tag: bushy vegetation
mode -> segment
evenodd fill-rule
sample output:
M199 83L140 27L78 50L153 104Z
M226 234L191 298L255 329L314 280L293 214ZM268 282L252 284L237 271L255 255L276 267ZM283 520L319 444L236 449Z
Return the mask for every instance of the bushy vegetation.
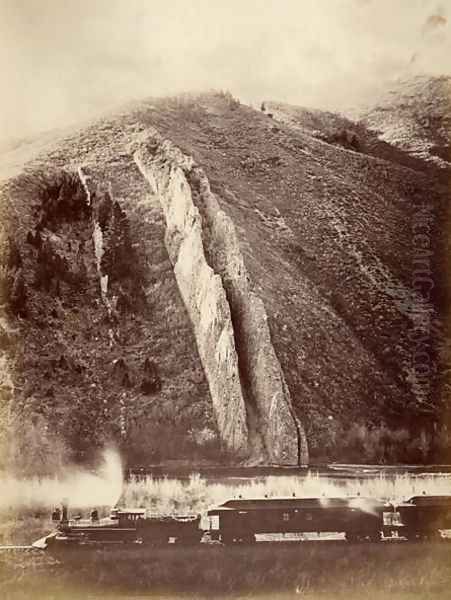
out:
M192 374L195 359L184 350L181 360L179 348L189 343L191 338L173 277L168 276L169 267L160 246L159 227L145 216L132 213L123 198L114 198L109 184L89 173L90 203L78 174L71 171L49 169L27 172L9 185L4 196L5 216L2 220L0 259L0 303L6 329L1 329L2 350L11 387L2 391L0 426L2 448L1 462L20 475L58 473L60 463L75 460L85 462L101 448L114 441L130 463L152 463L183 457L202 457L203 448L216 457L221 452L217 444L199 443L199 436L190 434L193 422L198 421L198 429L212 428L212 415L202 407L208 393L204 377ZM100 228L102 257L99 266L93 235L96 226ZM100 292L100 275L108 277L106 300ZM181 333L173 339L167 334L170 328ZM179 360L166 358L179 351ZM25 453L21 439L30 451ZM177 392L173 380L179 380Z
M86 194L77 173L60 170L52 173L45 173L39 189L38 201L33 207L37 221L36 227L38 232L45 228L56 231L62 227L64 223L69 223L80 220L85 220L89 218L91 213L91 207L87 201Z
M356 151L362 151L364 148L360 139L357 133L349 129L340 129L321 134L319 137L325 141L329 143L339 145L345 148Z
M419 427L416 432L403 426L397 428L391 427L384 423L378 424L368 424L364 422L355 422L348 425L336 419L330 419L318 418L314 424L314 430L309 437L312 456L318 461L327 461L384 464L422 464L446 462L446 457L451 456L451 434L445 422L434 429L423 427Z
M159 512L168 514L180 512L202 512L231 498L240 496L244 498L273 497L283 496L290 497L294 494L299 497L309 497L359 495L363 497L372 497L389 500L401 500L425 492L431 494L451 494L451 475L436 475L416 476L411 474L350 479L342 480L322 476L318 474L309 474L305 476L271 476L252 479L244 479L240 482L207 480L199 475L193 475L186 481L168 478L155 478L149 477L143 480L135 479L125 484L120 505L141 506Z
M137 310L142 309L142 303L146 301L142 288L145 283L146 278L143 266L143 257L139 255L137 249L138 244L134 245L131 238L129 220L126 213L117 201L111 201L111 210L107 212L103 205L100 216L104 239L105 249L102 259L101 269L103 273L107 274L111 283L119 282L123 284L127 281L135 294L129 308Z
M217 96L225 101L230 110L234 110L238 108L240 106L240 102L238 98L235 98L231 92L227 90L222 90L218 92L217 91Z

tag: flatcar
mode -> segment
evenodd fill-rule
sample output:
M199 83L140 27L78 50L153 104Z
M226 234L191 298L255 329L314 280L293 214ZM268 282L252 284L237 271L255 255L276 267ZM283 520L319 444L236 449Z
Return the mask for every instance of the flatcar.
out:
M257 534L279 533L336 532L344 533L348 541L380 541L384 527L383 513L393 511L392 505L374 499L357 496L352 498L274 498L229 500L218 507L208 511L210 537L220 540L226 545L236 542L249 543L254 542Z

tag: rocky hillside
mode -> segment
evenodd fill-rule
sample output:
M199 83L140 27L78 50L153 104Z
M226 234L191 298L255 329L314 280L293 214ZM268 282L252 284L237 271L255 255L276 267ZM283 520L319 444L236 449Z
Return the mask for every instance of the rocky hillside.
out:
M18 463L26 448L32 448L42 465L49 465L55 453L84 460L98 447L112 442L120 445L129 464L177 461L293 464L316 460L414 461L439 459L449 451L450 437L444 423L449 391L446 375L447 337L445 322L448 292L442 273L447 241L445 237L446 187L435 175L434 166L380 140L363 126L327 113L301 113L279 106L260 111L242 105L227 93L142 102L80 129L23 144L2 154L1 418L5 460ZM418 259L427 268L434 287L414 281ZM416 219L427 219L430 226L422 243L414 240Z
M400 81L389 90L380 96L371 106L366 109L359 111L359 117L369 128L379 133L382 139L405 150L410 154L432 162L443 168L449 168L451 164L451 77L430 78L421 75L411 79Z

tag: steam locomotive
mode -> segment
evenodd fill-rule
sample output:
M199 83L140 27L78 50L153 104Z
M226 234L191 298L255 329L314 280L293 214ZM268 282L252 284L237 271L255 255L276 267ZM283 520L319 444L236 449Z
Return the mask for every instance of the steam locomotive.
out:
M93 509L90 519L69 519L67 505L63 505L62 513L54 512L53 519L60 517L55 531L44 538L35 542L34 546L43 549L47 548L79 546L93 546L119 544L143 544L156 546L167 543L171 539L177 543L191 544L200 542L204 532L200 527L200 515L182 515L178 516L148 515L145 509L125 509L113 508L109 517L99 519L97 511Z
M254 543L258 534L344 533L347 542L375 542L394 537L407 540L426 540L441 539L443 531L451 529L451 496L420 495L396 505L371 498L357 497L337 498L269 498L229 500L207 512L203 519L198 515L165 516L148 514L145 509L113 509L109 517L99 519L96 511L92 511L90 520L68 519L67 505L55 516L59 519L54 532L34 544L38 547L89 546L119 544L141 544L155 546L166 544L170 541L181 544L194 544L209 540L225 544Z

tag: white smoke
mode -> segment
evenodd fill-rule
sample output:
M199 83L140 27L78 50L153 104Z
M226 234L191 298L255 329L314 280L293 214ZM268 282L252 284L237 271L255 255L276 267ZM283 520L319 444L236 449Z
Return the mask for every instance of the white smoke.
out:
M123 480L121 459L117 451L110 449L103 452L101 465L95 472L68 465L63 477L55 478L46 477L42 478L20 479L9 476L0 479L0 510L16 509L35 509L44 508L49 509L61 503L62 499L68 499L70 505L79 509L97 506L113 506L121 496Z

